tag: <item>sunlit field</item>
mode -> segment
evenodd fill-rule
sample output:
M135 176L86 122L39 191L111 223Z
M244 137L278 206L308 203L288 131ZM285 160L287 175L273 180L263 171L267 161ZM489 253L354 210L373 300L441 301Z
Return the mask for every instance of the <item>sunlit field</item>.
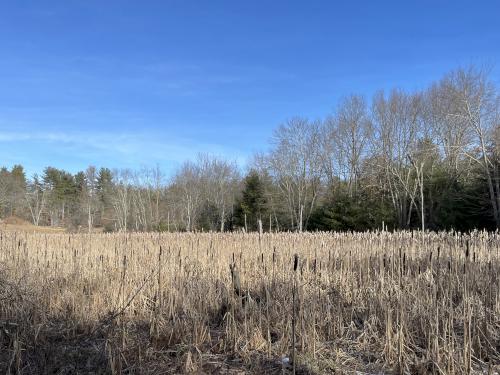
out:
M47 234L8 231L0 233L0 373L131 373L160 374L164 373L269 374L375 373L442 374L495 373L500 362L499 235L480 232L469 235L449 233L429 233L423 238L419 232L382 232L358 234L308 233L251 234L189 233L165 234Z

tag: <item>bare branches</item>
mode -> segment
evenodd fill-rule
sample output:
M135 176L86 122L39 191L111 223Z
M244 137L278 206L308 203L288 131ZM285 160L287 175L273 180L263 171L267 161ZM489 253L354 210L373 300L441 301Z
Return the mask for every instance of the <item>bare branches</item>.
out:
M289 216L291 227L299 231L306 227L321 187L322 171L320 149L320 123L312 122L302 118L293 118L278 128L274 134L273 143L275 147L266 160L268 170L279 188L281 195L285 202Z

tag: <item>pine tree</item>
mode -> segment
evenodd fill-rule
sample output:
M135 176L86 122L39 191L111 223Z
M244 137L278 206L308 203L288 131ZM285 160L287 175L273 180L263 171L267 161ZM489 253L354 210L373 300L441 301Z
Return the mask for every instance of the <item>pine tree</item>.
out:
M258 219L265 220L268 215L268 206L266 196L265 197L264 185L257 171L251 170L245 178L243 182L244 185L241 198L237 205L235 213L235 221L238 226L245 227L245 223L248 230L258 230Z

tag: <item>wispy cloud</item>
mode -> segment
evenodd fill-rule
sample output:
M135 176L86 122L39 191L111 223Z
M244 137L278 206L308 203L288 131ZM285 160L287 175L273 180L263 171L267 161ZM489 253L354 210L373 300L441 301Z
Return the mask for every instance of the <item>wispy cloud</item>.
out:
M219 144L206 143L183 138L162 136L145 133L122 133L96 132L89 134L78 132L38 132L0 131L0 144L14 146L9 148L9 160L16 159L15 162L20 163L30 162L30 160L21 160L34 151L38 152L38 159L46 159L44 163L56 166L64 163L64 157L75 159L80 163L74 163L76 168L82 168L89 164L96 164L112 167L133 167L137 168L143 165L163 164L170 171L184 161L196 157L198 152L214 154L234 160L241 165L246 159L246 155L238 151ZM7 157L0 150L0 158ZM18 161L15 155L11 155L13 149L18 156Z

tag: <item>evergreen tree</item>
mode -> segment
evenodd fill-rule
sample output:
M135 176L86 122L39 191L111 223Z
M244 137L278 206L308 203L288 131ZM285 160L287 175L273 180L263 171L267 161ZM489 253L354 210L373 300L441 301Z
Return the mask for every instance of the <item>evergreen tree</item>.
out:
M245 222L247 230L258 230L258 220L260 219L264 221L267 219L269 211L263 183L257 171L251 170L245 178L243 182L243 188L242 195L236 206L235 215L235 224L241 227L245 227Z
M8 204L9 200L8 199L9 195L10 185L11 176L9 171L5 166L0 169L0 217L6 216L8 209Z
M370 191L358 191L358 196L350 196L347 185L344 181L340 186L336 187L335 193L330 195L312 214L310 226L310 230L337 231L363 231L376 229L380 229L383 223L390 228L394 226L394 213L392 207L379 196Z
M24 201L24 197L26 193L27 183L26 177L23 166L19 165L14 165L12 168L10 173L11 177L10 204L10 215L23 216Z
M51 225L57 225L66 224L66 219L68 212L68 207L71 210L74 206L77 196L77 189L75 183L74 177L68 172L51 167L47 167L44 171L43 180L46 189L49 194L48 200Z
M101 168L97 174L96 185L96 192L97 196L98 204L100 208L100 224L105 227L106 230L109 231L113 230L113 220L110 218L114 215L110 212L111 210L111 196L113 193L113 175L110 169L106 168Z

